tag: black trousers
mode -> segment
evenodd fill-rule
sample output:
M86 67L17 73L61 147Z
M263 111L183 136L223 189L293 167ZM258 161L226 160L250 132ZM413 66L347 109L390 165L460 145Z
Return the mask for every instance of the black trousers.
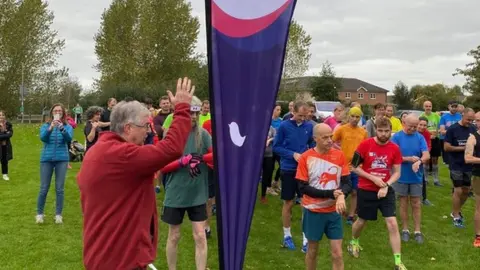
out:
M274 153L273 155L274 163L274 165L276 161L277 162L279 166L279 168L276 172L275 175L274 180L278 182L280 178L280 156Z
M2 174L8 174L8 168L7 151L7 146L5 145L1 145L1 155L0 159Z
M275 163L275 161L274 157L264 157L262 167L262 183L261 196L264 197L266 196L266 191L268 187L271 187L272 177L273 172Z
M443 162L448 165L449 163L449 153L445 151L444 150L444 140L440 140L441 144L441 150Z
M79 124L82 123L82 118L81 120L82 116L81 118L82 115L80 114L76 114L76 120L77 122L75 123Z
M422 192L423 200L426 200L427 198L426 185L427 187L426 178L425 174L424 173L423 179L423 183Z

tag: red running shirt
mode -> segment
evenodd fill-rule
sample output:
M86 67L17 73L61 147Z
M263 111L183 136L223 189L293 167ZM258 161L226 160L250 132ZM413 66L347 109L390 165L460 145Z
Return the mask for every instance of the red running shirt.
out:
M382 178L385 183L390 179L392 166L394 165L402 165L402 157L401 152L398 146L390 141L383 145L378 144L373 137L363 141L358 147L356 151L363 159L362 169L366 172L375 176ZM378 191L380 187L376 186L371 180L360 177L359 178L358 188L363 190L372 191Z

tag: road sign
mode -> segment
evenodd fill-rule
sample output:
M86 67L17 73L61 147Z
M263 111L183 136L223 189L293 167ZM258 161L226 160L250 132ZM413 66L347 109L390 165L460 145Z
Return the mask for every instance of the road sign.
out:
M20 112L23 113L24 111L24 107L22 105L20 108Z

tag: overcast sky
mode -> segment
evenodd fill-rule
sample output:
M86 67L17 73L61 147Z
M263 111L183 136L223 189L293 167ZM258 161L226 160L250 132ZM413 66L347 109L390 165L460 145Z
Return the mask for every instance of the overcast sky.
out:
M478 16L480 0L409 0L395 1L373 0L299 0L295 12L294 17L312 37L311 57L308 75L318 73L323 62L327 60L331 62L339 76L357 78L390 90L397 81L402 80L408 85L419 84L445 83L451 85L464 83L464 78L451 76L455 69L472 61L466 53L480 44L480 23ZM50 7L55 13L54 27L66 41L66 47L59 61L60 65L68 67L72 76L77 77L86 88L90 88L93 78L100 76L92 67L96 62L93 37L100 25L100 17L104 9L109 7L111 0L49 0ZM202 24L196 51L202 52L206 51L204 4L204 0L191 0L193 8L193 15L199 17Z

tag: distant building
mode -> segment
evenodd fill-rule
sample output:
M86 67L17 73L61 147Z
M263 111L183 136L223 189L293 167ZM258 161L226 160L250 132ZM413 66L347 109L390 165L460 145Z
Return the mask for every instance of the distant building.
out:
M387 94L389 91L385 89L363 81L355 78L341 78L342 82L342 89L337 89L339 101L356 101L363 105L373 105L377 103L387 103ZM288 79L282 82L280 89L282 91L293 91L299 96L310 96L311 89L311 85L315 77L313 76L303 76L305 77L300 77Z

